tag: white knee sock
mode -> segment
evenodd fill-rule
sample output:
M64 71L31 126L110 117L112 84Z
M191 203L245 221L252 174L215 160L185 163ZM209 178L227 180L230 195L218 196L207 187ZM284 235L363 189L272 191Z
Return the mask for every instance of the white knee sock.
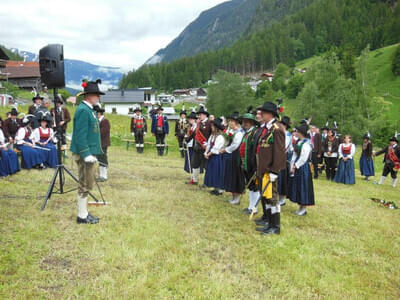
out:
M381 176L380 180L378 184L382 185L385 181L386 179L386 177L385 176Z
M103 171L103 177L104 179L108 179L107 171L108 171L107 167L102 167L104 168Z
M192 175L193 179L194 182L198 183L199 180L200 168L196 168L198 169L193 169Z
M87 204L87 197L83 197L79 195L78 196L78 217L82 219L86 219L88 215Z
M281 213L279 212L281 212L281 208L280 204L275 205L277 206L272 206L271 209L271 214Z
M394 179L392 179L392 187L395 188L396 188L398 182L398 178Z

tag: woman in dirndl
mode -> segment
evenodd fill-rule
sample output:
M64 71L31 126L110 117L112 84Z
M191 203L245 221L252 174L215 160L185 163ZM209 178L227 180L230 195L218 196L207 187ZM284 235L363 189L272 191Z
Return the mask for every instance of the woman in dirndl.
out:
M294 150L291 162L291 169L292 183L290 197L291 201L298 204L300 209L295 213L299 216L305 216L307 213L307 207L315 205L313 182L310 166L310 159L312 151L312 147L309 139L306 138L308 130L308 125L301 125L296 128L295 134L298 138L298 141L294 148Z
M369 177L374 176L375 176L374 165L373 159L372 157L373 149L373 145L370 138L370 133L366 133L363 138L362 153L360 160L360 171L362 176L365 176L364 180L369 181Z
M224 147L225 141L223 134L224 127L221 119L215 119L212 123L212 133L209 137L206 150L204 156L208 160L207 167L205 175L204 184L207 187L215 188L211 192L211 194L219 196L223 194L224 184L224 170L222 156L220 150Z
M228 131L228 136L232 135L229 141L227 146L220 151L224 154L223 160L224 168L224 190L232 193L232 198L229 202L234 205L240 205L240 197L243 193L245 189L245 179L243 171L241 167L240 147L244 134L240 124L241 120L239 112L234 112L228 119L229 127L232 131L231 135Z
M16 172L20 171L20 166L17 154L11 149L7 147L7 145L5 142L5 137L3 132L1 128L0 129L0 177L3 177L11 175L16 173Z
M26 169L39 168L44 168L44 159L41 150L36 148L34 144L30 139L32 131L30 125L31 120L26 117L22 121L21 126L18 130L16 134L15 139L17 149L21 151L22 159L22 167Z
M355 173L354 160L353 158L355 154L356 149L355 145L351 141L351 135L346 135L343 143L339 145L338 154L339 152L339 163L338 170L335 176L334 181L338 183L349 184L355 184Z
M49 123L51 123L51 118L49 115L41 116L40 123L40 127L34 129L30 137L30 138L34 144L41 148L40 150L43 157L43 162L46 167L55 168L58 163L58 158L57 149L55 145L57 141L55 134L52 128L48 128Z

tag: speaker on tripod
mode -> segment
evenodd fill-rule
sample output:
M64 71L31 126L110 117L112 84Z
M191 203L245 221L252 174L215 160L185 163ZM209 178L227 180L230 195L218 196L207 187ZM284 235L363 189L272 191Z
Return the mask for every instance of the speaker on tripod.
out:
M63 45L57 44L51 44L39 50L39 57L40 73L42 82L50 89L64 88L65 86L64 58Z
M57 44L51 44L39 50L39 62L41 78L42 81L49 89L53 89L54 99L54 111L57 112L57 98L58 88L65 88L65 82L64 59L63 45ZM62 161L61 144L61 137L58 135L62 133L57 133L56 136L57 137L58 163L45 199L40 210L44 210L48 201L53 193L57 179L59 177L59 183L58 194L64 194L78 189L74 189L69 191L64 191L65 176L64 171L75 181L79 184L79 180L66 168ZM98 203L100 203L93 194L89 193L90 196ZM98 186L103 202L105 203L103 196L99 187ZM55 124L57 129L60 124Z

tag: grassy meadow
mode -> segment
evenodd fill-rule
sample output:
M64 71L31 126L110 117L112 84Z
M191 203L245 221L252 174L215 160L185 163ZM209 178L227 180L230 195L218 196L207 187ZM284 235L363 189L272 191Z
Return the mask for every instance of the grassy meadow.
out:
M372 197L395 201L400 207L399 188L391 188L389 180L382 187L362 180L357 169L357 184L353 186L340 185L326 181L324 177L315 182L316 206L309 209L307 217L298 217L292 213L298 208L290 202L283 208L281 236L262 237L255 230L255 225L241 212L248 204L248 195L243 195L241 206L232 206L225 201L231 199L227 193L221 197L211 196L205 189L184 185L189 176L184 173L174 137L170 135L167 139L172 148L167 156L159 158L154 149L147 148L144 155L138 155L132 146L128 152L117 137L109 152L109 182L99 184L110 206L90 208L93 215L101 217L100 224L89 226L76 224L76 192L51 197L45 212L39 211L54 171L24 170L15 175L0 180L0 299L76 299L272 299L276 298L295 299L400 299L400 211L382 208L368 199ZM110 115L114 135L128 136L129 118ZM68 157L65 165L77 175L77 168ZM381 156L376 160L378 180L382 169ZM74 182L67 177L66 189L75 188Z

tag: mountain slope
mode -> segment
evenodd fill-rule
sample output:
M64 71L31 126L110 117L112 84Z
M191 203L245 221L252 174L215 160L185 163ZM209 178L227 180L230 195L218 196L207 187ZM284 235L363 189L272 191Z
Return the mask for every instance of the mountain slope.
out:
M182 33L165 48L160 50L151 58L145 64L152 64L160 62L168 62L182 57L191 56L206 51L213 50L232 45L245 31L248 27L255 13L259 0L234 0L223 3L201 13L199 17L188 26L185 29Z

